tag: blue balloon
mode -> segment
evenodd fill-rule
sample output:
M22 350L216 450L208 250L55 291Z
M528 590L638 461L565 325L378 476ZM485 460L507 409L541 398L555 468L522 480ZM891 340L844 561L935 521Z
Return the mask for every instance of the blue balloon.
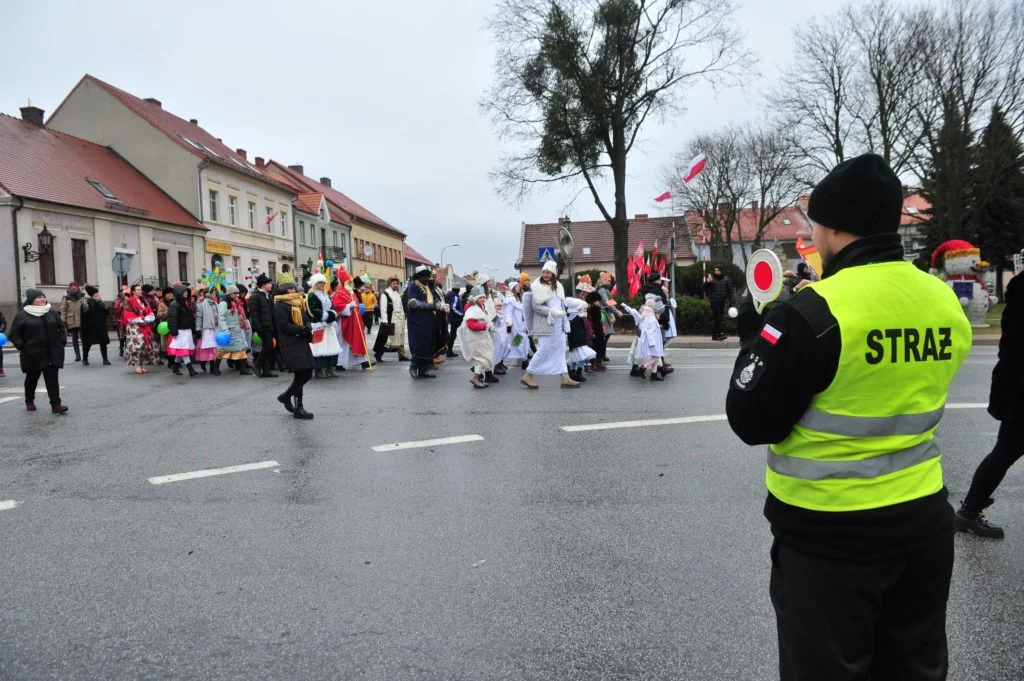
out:
M0 346L4 346L7 343L8 339L6 335L4 333L0 333Z
M360 304L359 307L361 313L364 314L366 313L366 308L364 304Z
M214 264L216 267L220 267L222 264L222 262L218 260L217 262L216 260Z
M216 334L215 338L217 346L225 346L230 343L231 339L230 333L226 331L221 331Z
M328 259L327 261L326 259L325 266L328 268L332 268L334 264L332 260Z

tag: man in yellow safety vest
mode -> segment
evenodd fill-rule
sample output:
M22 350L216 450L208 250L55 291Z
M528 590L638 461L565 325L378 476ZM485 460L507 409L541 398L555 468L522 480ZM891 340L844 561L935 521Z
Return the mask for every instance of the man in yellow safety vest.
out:
M841 163L816 186L809 199L808 214L814 223L813 241L825 264L822 279L807 285L760 317L748 302L736 323L742 346L730 382L726 406L731 427L747 445L768 445L765 513L772 530L770 594L777 618L782 681L801 679L895 679L921 681L947 678L945 617L953 560L954 515L943 480L940 449L934 438L951 382L972 345L971 328L954 293L941 281L905 261L898 229L903 205L902 183L880 156L868 154Z

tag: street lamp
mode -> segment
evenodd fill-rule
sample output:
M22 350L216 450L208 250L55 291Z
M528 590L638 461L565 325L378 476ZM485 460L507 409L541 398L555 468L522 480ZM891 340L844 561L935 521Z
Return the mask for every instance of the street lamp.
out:
M31 250L32 246L30 242L25 244L22 248L24 253L24 261L27 263L39 261L41 255L46 255L51 252L53 235L48 230L45 223L42 230L38 235L38 245L39 251L35 252Z

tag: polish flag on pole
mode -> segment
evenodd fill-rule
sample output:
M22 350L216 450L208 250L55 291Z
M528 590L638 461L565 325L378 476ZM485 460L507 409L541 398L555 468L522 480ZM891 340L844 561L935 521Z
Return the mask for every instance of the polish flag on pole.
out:
M659 203L663 202L672 198L671 192L667 191L653 200Z
M704 154L700 154L691 160L686 170L682 175L683 182L687 184L695 178L704 168L706 161L706 157Z

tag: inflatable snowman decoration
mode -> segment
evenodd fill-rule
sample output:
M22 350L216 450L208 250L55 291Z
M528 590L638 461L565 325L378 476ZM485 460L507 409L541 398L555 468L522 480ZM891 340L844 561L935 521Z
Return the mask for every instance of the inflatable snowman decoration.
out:
M944 279L956 294L973 328L982 328L990 326L985 322L986 314L991 304L995 302L979 273L989 268L989 264L981 259L980 250L967 241L959 240L951 240L940 245L933 253L930 272L938 275L940 264L945 273Z

